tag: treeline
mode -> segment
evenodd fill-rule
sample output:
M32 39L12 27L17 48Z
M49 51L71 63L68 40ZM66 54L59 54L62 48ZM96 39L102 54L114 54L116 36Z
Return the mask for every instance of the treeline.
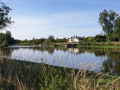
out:
M96 37L82 37L85 42L106 42L106 35L104 35L99 34L99 35L94 36ZM80 40L80 42L81 42L81 41Z
M100 34L95 36L96 37L88 37L84 38L83 36L84 40L84 41L89 42L111 42L109 41L115 42L120 41L120 18L119 13L118 15L115 11L111 10L107 11L108 10L106 10L102 11L99 15L99 21L98 21L101 26L102 26L102 31L103 29L104 34Z
M89 42L108 42L108 35L103 35L99 34L94 37L83 37L84 41ZM114 36L113 32L109 37L109 43L111 41L112 42L116 42L120 41L118 37L117 39L117 36Z
M0 33L0 46L3 47L14 44L14 37L13 39L10 31L6 31L6 33Z
M68 39L64 38L62 39L58 39L60 38L55 39L54 36L51 35L47 38L43 38L37 39L33 38L32 40L26 40L28 39L24 40L17 40L13 41L16 42L13 44L24 45L35 45L42 44L46 44L59 43L63 43L67 42Z

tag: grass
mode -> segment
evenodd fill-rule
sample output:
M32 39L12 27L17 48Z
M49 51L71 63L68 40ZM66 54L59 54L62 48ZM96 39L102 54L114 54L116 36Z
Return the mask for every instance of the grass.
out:
M120 48L120 46L103 46L105 45L101 46L103 45L99 46L83 46L79 45L76 47L80 48L78 47L87 47L100 48Z
M115 76L108 75L101 73L96 73L91 71L83 70L70 69L65 67L58 67L44 64L44 63L39 64L35 63L26 62L13 60L4 58L4 59L0 61L0 89L7 89L26 90L34 90L38 89L39 90L72 90L106 90L119 90L120 88L120 78ZM61 62L62 64L62 61Z
M97 48L95 47L100 48L120 48L120 42L79 42L80 43L76 46L78 47L92 47Z

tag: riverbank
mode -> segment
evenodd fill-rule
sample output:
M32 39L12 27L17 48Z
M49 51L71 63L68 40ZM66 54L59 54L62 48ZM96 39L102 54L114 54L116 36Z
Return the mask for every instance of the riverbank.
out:
M94 48L119 48L120 50L120 46L84 46L78 45L77 48L85 47Z
M86 47L99 48L120 48L120 42L81 42L80 43L79 42L77 46L78 48L81 47Z
M36 44L38 45L34 44L15 44L10 46L23 46L27 47L28 45L28 47L32 46L41 47L64 47L64 45L60 43L61 44L57 43L58 44L54 43L50 43L52 44Z
M65 47L68 48L66 47L70 48L74 48L79 47L77 48L82 47L93 47L97 48L95 47L100 48L120 48L120 42L85 42L73 43L69 43L65 42L67 43L57 43L43 44L28 44L22 43L24 44L20 43L22 44L14 44L14 46L31 46L44 47Z
M113 76L101 73L97 73L90 71L83 70L73 69L62 67L53 66L42 63L41 64L29 62L23 61L14 60L10 59L5 59L1 60L0 59L1 76L0 85L0 89L37 89L62 89L60 90L69 89L79 89L83 90L84 89L88 90L95 89L119 89L120 87L120 78L116 76ZM42 59L41 60L42 62Z

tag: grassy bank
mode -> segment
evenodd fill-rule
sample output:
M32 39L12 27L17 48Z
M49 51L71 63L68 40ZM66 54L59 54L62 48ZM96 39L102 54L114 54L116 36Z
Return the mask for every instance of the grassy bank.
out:
M120 46L110 46L112 45L108 46L103 46L105 45L101 46L103 45L99 46L85 46L79 45L76 47L80 48L81 47L85 47L98 48L120 48Z
M100 90L108 89L115 90L120 89L120 78L115 76L106 75L102 73L96 73L91 71L83 70L78 70L60 67L53 66L44 64L40 64L28 62L19 61L7 59L1 59L0 62L0 89L17 89L22 90L26 89L26 90L30 89L32 90L36 89L45 90L43 89L55 90L59 89L60 90L64 90L68 89L73 90L97 90L102 89ZM86 67L87 69L87 66Z
M104 48L120 48L120 42L79 42L80 43L76 46L78 47L91 47Z

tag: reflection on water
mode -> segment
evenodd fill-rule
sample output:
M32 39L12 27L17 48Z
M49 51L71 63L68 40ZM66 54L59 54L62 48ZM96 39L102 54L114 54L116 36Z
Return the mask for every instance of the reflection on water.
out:
M79 53L79 49L77 48L68 48L68 51L74 54L78 54Z
M24 61L26 61L39 63L43 62L41 61L41 57L46 65L47 64L57 66L63 67L64 66L69 68L84 69L85 69L88 65L87 70L89 70L97 72L101 71L102 72L114 75L120 75L120 67L119 69L120 61L120 50L118 49L113 49L95 48L61 48L46 48L32 47L27 48L11 47L13 48L8 48L0 49L0 57L9 58L7 57L14 59Z

